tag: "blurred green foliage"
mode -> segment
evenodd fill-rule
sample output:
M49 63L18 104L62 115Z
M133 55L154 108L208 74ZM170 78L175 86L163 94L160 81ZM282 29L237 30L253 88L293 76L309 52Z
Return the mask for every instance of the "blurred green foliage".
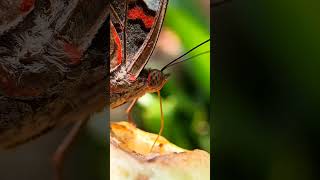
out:
M170 77L168 82L161 91L163 105L165 125L163 134L167 139L181 147L191 149L200 148L210 152L210 121L209 117L210 91L210 53L196 57L190 61L185 62L177 66L170 68ZM175 32L179 37L183 47L183 53L206 40L210 38L209 17L203 14L204 10L198 1L169 0L169 3L165 19L164 26ZM151 132L158 133L160 128L160 110L159 99L156 93L144 97L138 102L139 109L135 110L137 119L142 119L141 127ZM210 43L208 43L199 48L188 57L210 50ZM209 14L209 7L207 7L207 14Z
M320 116L319 112L320 102L320 50L319 46L320 38L320 1L314 0L303 1L275 0L262 1L249 0L245 1L235 1L213 9L215 19L217 52L215 57L218 62L214 67L215 83L215 128L214 151L217 155L215 160L218 179L301 180L318 179L319 161Z

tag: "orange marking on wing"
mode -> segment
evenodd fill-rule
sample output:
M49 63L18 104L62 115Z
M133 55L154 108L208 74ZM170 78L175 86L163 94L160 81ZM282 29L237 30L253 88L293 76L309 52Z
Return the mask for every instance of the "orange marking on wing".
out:
M117 46L117 60L118 64L121 64L122 62L122 53L121 49L122 50L121 46L121 42L119 37L114 27L110 29L112 29L112 34L114 38L115 42Z
M24 13L25 12L27 12L34 6L35 0L23 0L20 5L20 11Z
M38 89L31 87L19 87L14 83L12 79L8 79L7 77L0 77L0 86L2 90L3 90L6 95L11 96L37 96L41 94L41 91Z
M81 56L82 56L82 51L76 48L76 47L69 43L64 43L64 50L67 54L70 60L70 64L74 65L79 64Z
M146 15L141 7L134 7L134 8L129 10L128 13L128 18L131 19L141 19L143 22L146 28L151 28L154 23L154 17L150 16L148 16Z

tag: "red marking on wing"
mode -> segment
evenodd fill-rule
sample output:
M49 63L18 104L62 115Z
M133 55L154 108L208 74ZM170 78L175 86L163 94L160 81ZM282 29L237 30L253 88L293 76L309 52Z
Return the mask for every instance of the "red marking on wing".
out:
M115 42L117 46L117 63L120 64L122 63L122 53L121 42L119 37L115 29L116 28L111 28L112 30L112 34L114 38Z
M70 64L74 65L79 64L82 54L82 51L76 48L76 47L69 43L64 43L64 50L68 56L70 60Z
M0 88L2 92L8 96L17 96L15 97L22 96L37 96L41 94L41 90L31 87L19 86L16 82L18 81L17 78L11 77L7 71L3 68L0 65Z
M150 83L151 79L151 73L149 73L147 80L148 83Z
M131 74L129 76L129 80L131 81L135 81L136 80L136 76Z
M6 77L2 76L0 78L0 87L5 90L10 89L11 85L12 86L10 82Z
M134 7L134 8L129 10L128 13L128 18L131 19L141 19L143 22L146 28L151 28L154 23L154 17L150 16L148 16L146 15L141 7Z
M24 13L25 12L27 12L34 6L35 0L22 0L21 4L20 5L20 11Z
M37 89L30 87L19 87L14 83L12 79L9 79L5 77L1 77L0 80L0 86L2 90L3 90L6 95L11 96L17 96L15 97L22 96L37 96L41 94L41 93L42 92Z

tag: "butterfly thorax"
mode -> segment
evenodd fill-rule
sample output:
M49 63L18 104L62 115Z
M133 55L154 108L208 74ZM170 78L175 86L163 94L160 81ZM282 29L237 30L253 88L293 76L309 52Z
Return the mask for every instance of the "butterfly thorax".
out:
M123 79L119 78L118 80L114 80L110 82L110 87L111 95L110 100L111 108L114 108L119 106L127 102L129 102L146 94L147 93L152 93L161 90L164 85L167 81L168 75L163 73L159 70L155 69L143 69L138 77L138 78L133 81L130 80L129 77ZM118 76L122 74L117 74ZM111 78L114 79L118 79L116 78Z

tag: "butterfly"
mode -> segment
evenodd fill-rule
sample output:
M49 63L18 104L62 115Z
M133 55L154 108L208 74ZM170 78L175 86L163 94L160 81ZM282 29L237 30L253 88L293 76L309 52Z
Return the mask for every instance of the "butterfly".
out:
M111 12L110 31L110 90L110 108L116 108L128 102L132 102L127 110L129 122L133 122L130 115L132 109L139 98L147 93L157 92L160 99L161 127L157 138L154 143L155 143L163 130L163 118L162 103L160 95L160 91L168 80L169 75L163 72L165 69L173 65L183 62L178 60L201 45L209 41L208 40L200 44L179 57L175 59L161 69L146 69L145 67L148 62L157 42L165 16L168 0L131 0L120 3L115 0L110 3ZM155 144L150 148L152 149Z

